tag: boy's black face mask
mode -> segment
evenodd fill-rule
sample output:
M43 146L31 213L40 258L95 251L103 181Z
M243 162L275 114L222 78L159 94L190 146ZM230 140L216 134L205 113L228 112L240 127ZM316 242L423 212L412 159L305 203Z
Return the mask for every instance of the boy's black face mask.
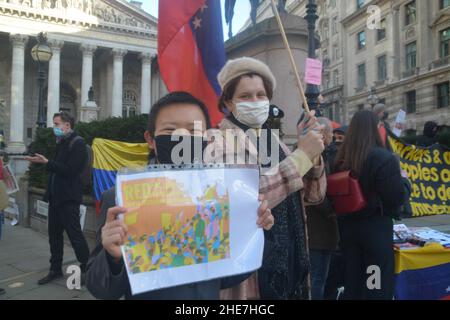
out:
M207 145L207 141L203 141L203 137L199 136L181 136L174 135L176 141L172 141L172 135L160 135L155 137L156 153L156 159L159 164L177 164L175 165L184 164L203 163L203 153Z

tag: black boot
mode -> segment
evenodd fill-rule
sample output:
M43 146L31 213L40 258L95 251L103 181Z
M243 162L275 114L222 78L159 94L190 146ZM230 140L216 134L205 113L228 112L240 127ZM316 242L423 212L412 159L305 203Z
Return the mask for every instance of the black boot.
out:
M38 281L39 286L40 285L43 285L48 283L56 279L63 277L63 273L61 271L57 272L53 271L50 271L48 275Z

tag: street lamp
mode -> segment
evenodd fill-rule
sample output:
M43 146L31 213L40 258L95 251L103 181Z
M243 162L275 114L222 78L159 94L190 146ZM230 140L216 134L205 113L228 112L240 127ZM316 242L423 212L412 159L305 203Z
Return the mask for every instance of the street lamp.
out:
M305 20L306 18L308 25L308 57L313 59L317 58L315 53L316 49L316 33L315 28L317 19L319 18L317 14L317 5L314 0L308 0L308 4L305 6L307 7ZM318 98L320 94L320 89L318 85L307 84L306 88L305 93L310 110L316 110L316 116L322 116L322 112L321 112L319 107Z
M374 88L371 88L369 92L369 95L367 99L368 102L371 106L373 111L373 109L376 104L378 104L379 100L378 95L377 97L376 92Z
M47 39L45 34L41 32L37 35L37 39L38 43L33 47L31 51L31 55L34 61L38 62L38 82L39 88L38 115L38 119L37 124L39 128L45 128L46 124L43 105L44 103L44 96L43 92L44 86L46 79L46 75L44 65L50 61L53 55L52 50L48 44Z

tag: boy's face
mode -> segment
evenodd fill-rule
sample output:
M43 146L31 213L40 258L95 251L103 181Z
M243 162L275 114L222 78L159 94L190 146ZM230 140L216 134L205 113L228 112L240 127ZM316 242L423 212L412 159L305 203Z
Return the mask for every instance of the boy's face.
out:
M175 134L179 135L188 134L195 136L202 136L206 129L206 119L202 111L199 106L193 104L181 103L164 107L159 113L156 120L155 131L155 137L161 135L170 135L177 131ZM145 133L145 138L147 142L152 149L155 149L155 141L147 130ZM201 130L199 130L198 125L194 127L194 122L201 123Z

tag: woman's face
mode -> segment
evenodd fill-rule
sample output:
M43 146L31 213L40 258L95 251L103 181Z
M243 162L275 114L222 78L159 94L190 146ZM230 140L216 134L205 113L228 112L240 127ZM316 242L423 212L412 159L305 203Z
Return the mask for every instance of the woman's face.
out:
M259 76L255 75L251 77L247 76L243 76L236 87L232 100L225 102L227 107L230 112L235 112L236 104L240 102L254 102L268 100L267 94L264 85L262 78Z

